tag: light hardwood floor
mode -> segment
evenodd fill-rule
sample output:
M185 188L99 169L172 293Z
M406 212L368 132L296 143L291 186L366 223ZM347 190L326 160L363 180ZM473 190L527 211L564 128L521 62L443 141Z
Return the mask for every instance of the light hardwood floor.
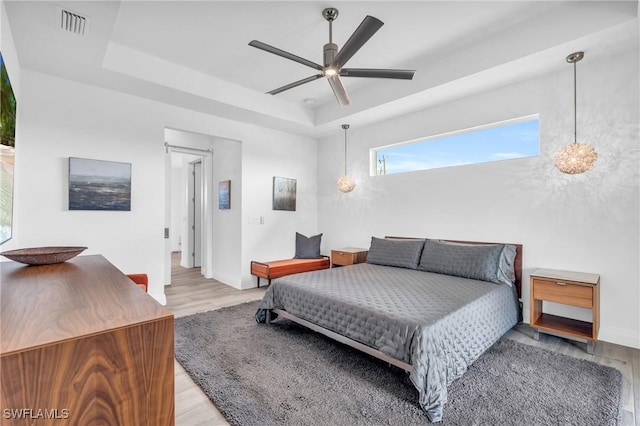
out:
M605 342L596 342L593 356L585 352L585 344L571 341L541 333L540 341L533 340L531 327L523 323L507 333L507 337L516 341L577 358L589 360L619 369L623 374L623 426L640 426L640 350L625 347ZM172 269L172 285L165 287L168 308L178 317L260 299L267 289L263 288L240 291L217 281L203 278L199 269L186 269L179 266L178 256L174 253ZM228 424L215 407L179 364L175 361L175 392L176 426L215 426Z

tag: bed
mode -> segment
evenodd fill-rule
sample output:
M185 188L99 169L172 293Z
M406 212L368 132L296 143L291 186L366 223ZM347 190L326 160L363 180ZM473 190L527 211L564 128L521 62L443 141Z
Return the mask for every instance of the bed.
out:
M419 403L431 422L441 421L447 397L447 386L463 374L478 357L518 322L520 316L518 298L520 290L522 249L521 245L433 240L385 238L380 239L373 237L366 263L292 275L276 279L265 294L256 314L256 321L269 323L277 317L289 319L406 370L419 395Z

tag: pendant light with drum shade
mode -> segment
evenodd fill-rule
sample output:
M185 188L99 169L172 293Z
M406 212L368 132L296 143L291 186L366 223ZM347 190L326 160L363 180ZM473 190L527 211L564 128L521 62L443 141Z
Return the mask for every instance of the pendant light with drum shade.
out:
M574 142L562 148L554 157L554 162L556 166L562 173L571 174L579 174L588 171L593 165L597 159L597 153L593 147L585 143L577 142L577 100L576 63L583 59L585 53L580 51L571 54L567 56L566 61L574 65Z
M344 150L345 154L344 159L344 174L339 178L337 182L337 186L340 191L345 193L350 192L354 189L356 185L354 180L349 176L347 174L347 129L349 129L349 124L344 124L341 126L344 130Z

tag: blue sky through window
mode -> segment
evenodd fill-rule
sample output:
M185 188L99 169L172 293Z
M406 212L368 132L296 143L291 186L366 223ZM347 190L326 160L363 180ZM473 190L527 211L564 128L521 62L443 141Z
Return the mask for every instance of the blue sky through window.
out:
M539 118L535 118L472 130L450 135L438 136L413 142L376 149L376 174L382 174L382 161L384 156L384 163L387 174L397 173L495 161L535 156L539 155Z

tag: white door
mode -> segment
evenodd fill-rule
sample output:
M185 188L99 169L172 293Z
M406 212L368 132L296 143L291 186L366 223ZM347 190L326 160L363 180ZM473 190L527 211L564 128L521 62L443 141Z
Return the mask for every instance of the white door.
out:
M192 254L193 258L193 267L201 267L202 245L202 193L203 189L202 182L202 164L201 160L196 162L192 163L193 171L192 175L194 180L193 185L194 191L192 200L193 204L193 219L192 232L193 232L191 241L193 242Z

